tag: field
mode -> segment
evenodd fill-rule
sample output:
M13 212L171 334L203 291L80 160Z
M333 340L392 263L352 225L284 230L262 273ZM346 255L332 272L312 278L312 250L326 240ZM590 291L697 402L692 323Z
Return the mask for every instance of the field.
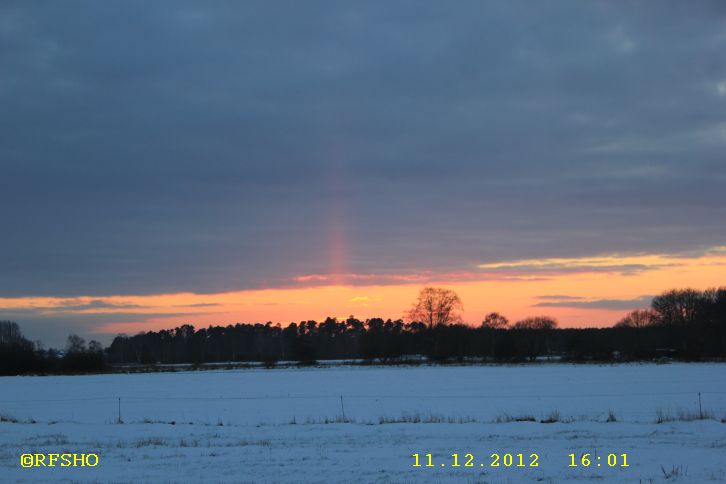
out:
M665 364L591 365L540 364L516 366L447 366L291 368L109 375L0 378L0 472L3 481L200 482L558 482L565 479L587 482L724 482L726 476L726 366L722 364ZM101 462L95 467L21 468L19 461L21 453L98 453ZM413 453L420 454L422 467L413 467ZM500 467L492 467L492 454L500 454ZM513 454L512 466L504 466L504 454ZM461 467L453 467L452 453L458 453ZM590 466L582 466L582 454L589 454ZM538 467L529 466L534 452L538 455ZM573 452L579 467L568 467ZM425 467L430 452L433 467ZM625 453L629 467L621 467Z

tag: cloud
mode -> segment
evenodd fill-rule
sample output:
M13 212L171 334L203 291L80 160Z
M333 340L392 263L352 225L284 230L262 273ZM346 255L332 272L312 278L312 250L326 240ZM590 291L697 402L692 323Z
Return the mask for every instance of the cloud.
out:
M338 285L347 285L356 286L361 285L442 284L472 281L533 281L542 280L546 278L533 276L513 274L502 272L488 272L475 270L448 272L425 271L410 273L369 273L357 274L353 273L339 274L310 274L296 277L291 281L282 281L278 287L315 286Z
M371 296L355 296L347 300L350 304L347 306L350 308L367 308L371 306L381 302L383 298Z
M636 48L636 44L631 36L626 33L621 25L614 29L608 37L616 51L624 54L628 54Z
M10 298L0 299L0 309L10 310L16 312L20 312L24 311L42 314L43 313L76 313L80 314L84 313L107 312L133 310L148 308L148 306L127 302L123 302L113 301L117 298L100 298L79 297L75 298Z
M630 275L646 271L657 270L678 265L677 262L666 260L666 256L662 254L648 255L619 255L618 254L593 257L561 258L530 259L480 264L478 268L491 273L540 274L554 275L576 273L613 273Z
M331 273L351 273L351 283L378 278L424 282L451 273L464 280L477 264L550 260L550 265L481 267L492 278L543 278L570 271L636 273L657 268L657 263L605 265L571 261L595 254L673 253L721 244L726 240L726 177L723 97L720 87L726 77L723 7L718 2L639 4L612 2L456 2L454 6L428 0L415 3L313 2L260 1L199 4L180 2L88 2L76 8L4 1L0 9L0 144L1 182L0 297L89 296L219 292L283 286L303 274L298 284L327 284Z
M183 304L175 305L175 307L187 307L191 308L200 307L213 307L222 305L219 303L194 303L192 304Z
M142 308L145 306L131 303L117 303L111 302L101 299L93 299L85 302L77 304L67 301L59 307L34 308L34 309L51 310L60 310L65 311L80 312L88 310L103 309L114 309L118 310L129 309L137 309Z
M541 296L537 296L537 299L548 300L567 301L581 300L585 298L581 296L559 295L543 295Z
M380 301L380 298L375 297L363 296L355 296L351 298L347 301L354 303L362 303L375 302Z
M535 307L551 307L572 308L587 309L624 310L635 309L649 307L653 296L641 296L631 299L598 299L582 301L583 300L574 300L567 298L561 299L557 301L552 301L540 302L533 305Z

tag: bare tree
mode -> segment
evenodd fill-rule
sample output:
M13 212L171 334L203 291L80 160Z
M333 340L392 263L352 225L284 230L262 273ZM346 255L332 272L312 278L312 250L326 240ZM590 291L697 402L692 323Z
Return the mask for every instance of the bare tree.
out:
M535 317L530 317L516 322L512 327L514 329L524 329L547 330L555 329L558 325L557 321L553 318L546 316L539 316Z
M103 347L101 343L95 340L91 340L88 345L88 351L92 352L93 353L102 353L103 351Z
M657 315L653 310L647 309L633 310L615 324L615 327L644 328L643 327L651 326L657 323L658 319Z
M430 328L439 325L448 324L462 321L460 312L463 311L463 305L461 300L457 294L452 290L434 287L425 287L420 292L412 307L407 313L408 319L412 322L419 322L424 323Z
M545 316L538 316L523 319L515 323L511 328L515 330L524 330L517 341L517 345L520 351L528 357L532 361L536 360L539 355L549 353L549 340L548 336L557 326L557 321L551 317Z
M66 350L67 353L81 353L86 351L86 344L84 339L79 336L75 334L70 334L67 339Z
M704 305L704 296L702 292L692 289L680 289L667 291L653 298L651 305L657 316L660 323L667 326L674 326L672 325L685 326L695 324L700 318Z
M491 313L487 314L481 324L481 328L492 329L503 329L507 327L510 321L504 316L496 312Z
M9 344L7 345L16 344L24 340L24 338L17 323L10 321L0 321L0 344Z

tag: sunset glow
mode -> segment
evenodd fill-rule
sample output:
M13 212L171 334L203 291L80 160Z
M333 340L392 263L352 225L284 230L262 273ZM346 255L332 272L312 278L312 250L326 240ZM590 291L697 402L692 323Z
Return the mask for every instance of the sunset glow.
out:
M707 288L720 285L726 266L726 252L723 247L716 247L695 255L687 256L672 254L625 256L608 255L582 258L527 260L482 264L468 273L439 274L302 276L294 278L288 287L206 294L184 293L148 295L110 296L0 298L0 309L45 315L124 316L126 320L105 322L93 331L100 336L170 328L186 323L202 326L243 322L270 322L284 324L308 319L321 320L328 316L344 317L350 314L362 319L373 317L401 318L423 284L444 286L456 290L464 302L464 321L469 324L478 324L486 313L496 310L514 320L536 314L547 314L558 318L564 327L609 326L630 309L648 306L651 296L673 287ZM349 284L329 284L343 279Z

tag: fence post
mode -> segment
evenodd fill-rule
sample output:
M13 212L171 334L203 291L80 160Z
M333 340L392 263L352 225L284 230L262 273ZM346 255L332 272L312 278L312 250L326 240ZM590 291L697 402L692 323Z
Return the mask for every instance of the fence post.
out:
M700 418L702 421L703 417L702 407L701 398L701 392L698 392L699 408L699 412Z
M343 396L341 394L340 399L342 414L344 422L347 422L347 419L345 413L343 400Z
M121 412L121 397L118 397L118 418L117 423L120 424L122 423Z

